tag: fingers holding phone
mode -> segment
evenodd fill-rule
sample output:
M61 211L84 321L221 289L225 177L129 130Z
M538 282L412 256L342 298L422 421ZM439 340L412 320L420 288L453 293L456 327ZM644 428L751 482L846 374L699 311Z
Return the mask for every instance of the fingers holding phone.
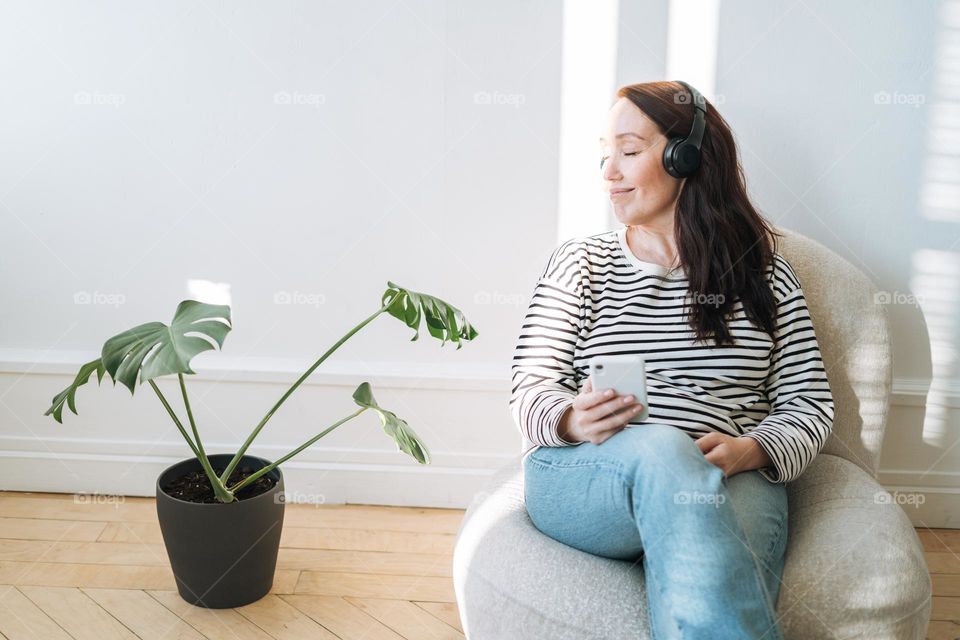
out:
M561 418L561 435L566 441L601 443L626 426L628 422L643 412L644 405L638 402L633 393L625 396L618 395L614 389L594 390L592 379L588 378L580 394L574 399L573 404Z

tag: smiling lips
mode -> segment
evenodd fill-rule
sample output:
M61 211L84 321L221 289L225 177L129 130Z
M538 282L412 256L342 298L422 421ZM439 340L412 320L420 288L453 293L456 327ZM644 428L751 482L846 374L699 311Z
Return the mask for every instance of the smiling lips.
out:
M615 189L611 189L609 192L609 196L611 199L615 198L631 192L635 189L631 188L627 189L623 188L619 188Z

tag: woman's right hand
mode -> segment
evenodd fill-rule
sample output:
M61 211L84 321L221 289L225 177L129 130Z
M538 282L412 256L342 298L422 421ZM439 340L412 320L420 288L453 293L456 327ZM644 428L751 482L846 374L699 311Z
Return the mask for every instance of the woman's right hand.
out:
M598 445L625 427L628 422L640 413L643 407L642 403L636 403L633 395L619 396L611 389L600 391L593 391L592 381L588 378L582 390L561 418L558 428L560 437L567 442L580 442L587 441Z

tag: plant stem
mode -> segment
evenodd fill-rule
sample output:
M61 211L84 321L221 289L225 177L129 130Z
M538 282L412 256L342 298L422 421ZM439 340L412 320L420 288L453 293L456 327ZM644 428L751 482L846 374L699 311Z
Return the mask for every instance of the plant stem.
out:
M159 389L155 382L152 379L148 381L177 427L195 455L199 458L199 452L180 421L168 402Z
M332 425L291 452L269 465L259 470L228 489L234 494L241 489L277 467L287 460L293 457L342 424L355 417L367 409L366 407L362 407L357 411L342 419Z
M184 378L182 373L178 373L178 377L184 403L194 436L198 451L198 458L205 472L209 478L215 494L218 500L225 503L231 502L235 500L233 494L226 489L223 482L215 473L204 450L190 405L185 385Z
M221 475L221 481L225 484L230 475L244 454L265 424L286 400L319 365L348 339L373 320L380 314L387 310L399 296L395 296L374 313L355 327L340 339L317 360L284 394L263 418L231 460L226 469Z

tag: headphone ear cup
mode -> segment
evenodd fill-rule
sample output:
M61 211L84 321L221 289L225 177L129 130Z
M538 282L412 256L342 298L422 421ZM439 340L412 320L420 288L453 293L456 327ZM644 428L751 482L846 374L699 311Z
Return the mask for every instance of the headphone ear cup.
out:
M672 176L678 178L682 177L677 170L674 163L674 150L683 139L684 138L676 137L670 139L665 146L662 159L664 168L667 173Z
M673 152L674 166L683 176L688 176L694 173L700 164L701 156L700 152L694 145L681 143Z
M700 152L693 144L686 144L686 139L678 137L670 140L664 150L663 162L665 170L672 176L676 178L686 177L694 173L700 164Z

